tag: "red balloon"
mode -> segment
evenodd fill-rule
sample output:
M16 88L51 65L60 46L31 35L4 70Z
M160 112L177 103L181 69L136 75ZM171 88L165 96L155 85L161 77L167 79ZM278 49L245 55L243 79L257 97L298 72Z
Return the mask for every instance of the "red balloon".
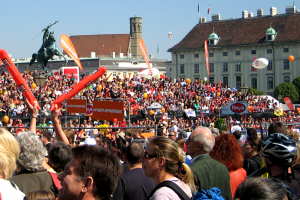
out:
M95 81L106 72L106 68L104 67L99 67L97 71L94 73L88 76L87 76L75 85L71 87L74 88L67 93L60 96L52 102L50 110L52 111L60 107L63 101L70 99L82 90Z
M23 77L16 66L15 65L6 51L2 49L0 49L0 58L1 62L5 65L10 74L13 78L18 88L19 89L20 89L25 97L31 105L37 107L35 108L40 109L40 107L37 100L33 94L25 79Z

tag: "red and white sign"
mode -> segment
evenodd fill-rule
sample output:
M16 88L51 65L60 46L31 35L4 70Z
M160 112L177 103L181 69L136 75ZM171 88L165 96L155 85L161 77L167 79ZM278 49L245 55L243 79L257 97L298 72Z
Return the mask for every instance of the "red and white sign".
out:
M232 102L234 103L229 103L229 104L222 107L221 110L221 114L223 115L227 115L242 114L246 114L248 113L247 106L248 108L248 103L246 102Z
M241 113L245 111L246 110L246 106L242 103L235 103L231 105L230 108L232 112L237 113Z
M80 113L88 115L90 115L93 119L98 120L105 120L112 121L116 118L119 122L124 120L124 105L123 101L113 100L96 100L91 103L86 103L88 102L84 99L68 99L66 104L67 112L72 113Z
M86 113L86 100L82 99L68 99L67 102L66 106L67 112L72 113Z
M79 67L73 66L75 67L62 67L61 69L62 75L66 75L69 78L74 78L76 82L79 82Z
M124 104L122 101L110 100L97 100L93 102L93 111L92 118L98 120L106 120L113 121L115 118L119 120L117 121L122 121L124 118L124 114L123 110L124 108Z

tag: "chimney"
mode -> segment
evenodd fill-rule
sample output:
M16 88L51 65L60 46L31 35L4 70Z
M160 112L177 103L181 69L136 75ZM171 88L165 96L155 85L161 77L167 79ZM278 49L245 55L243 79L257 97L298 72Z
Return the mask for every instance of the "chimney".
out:
M248 18L249 14L248 16L248 11L247 10L243 10L242 13L242 18L244 19Z
M204 17L200 17L199 22L200 23L206 23L206 18Z
M261 8L257 10L257 15L258 17L262 17L264 13L263 14L263 9Z
M254 17L254 16L253 12L249 12L248 14L248 18L250 18Z
M214 14L216 15L212 15L212 21L217 21L221 20L221 18L220 14Z
M271 7L270 10L270 15L273 16L277 15L278 13L277 12L277 8L275 7Z
M294 4L293 6L287 7L286 10L286 14L295 14L296 12L296 7Z

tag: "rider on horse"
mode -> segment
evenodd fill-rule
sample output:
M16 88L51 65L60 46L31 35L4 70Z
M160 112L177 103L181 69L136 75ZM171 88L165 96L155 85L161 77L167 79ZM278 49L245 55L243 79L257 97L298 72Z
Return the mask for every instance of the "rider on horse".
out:
M55 22L49 25L41 31L43 31L44 32L43 37L43 43L37 54L35 52L32 56L32 60L31 58L30 65L31 65L37 60L38 62L43 64L43 67L46 67L47 64L49 59L52 59L54 55L61 56L63 56L61 52L55 47L55 43L54 32L49 31L50 27L51 27L57 23L59 21L55 21Z

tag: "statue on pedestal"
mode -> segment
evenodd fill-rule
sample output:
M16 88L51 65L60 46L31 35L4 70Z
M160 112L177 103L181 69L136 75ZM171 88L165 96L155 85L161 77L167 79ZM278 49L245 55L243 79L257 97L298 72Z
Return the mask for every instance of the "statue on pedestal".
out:
M49 59L53 59L53 56L63 56L62 52L57 48L56 49L55 43L54 32L50 31L49 29L59 21L55 21L55 22L49 25L45 28L42 30L43 34L43 41L42 45L38 51L38 52L33 54L31 59L30 64L31 65L36 61L42 64L44 69L45 66L46 68Z

